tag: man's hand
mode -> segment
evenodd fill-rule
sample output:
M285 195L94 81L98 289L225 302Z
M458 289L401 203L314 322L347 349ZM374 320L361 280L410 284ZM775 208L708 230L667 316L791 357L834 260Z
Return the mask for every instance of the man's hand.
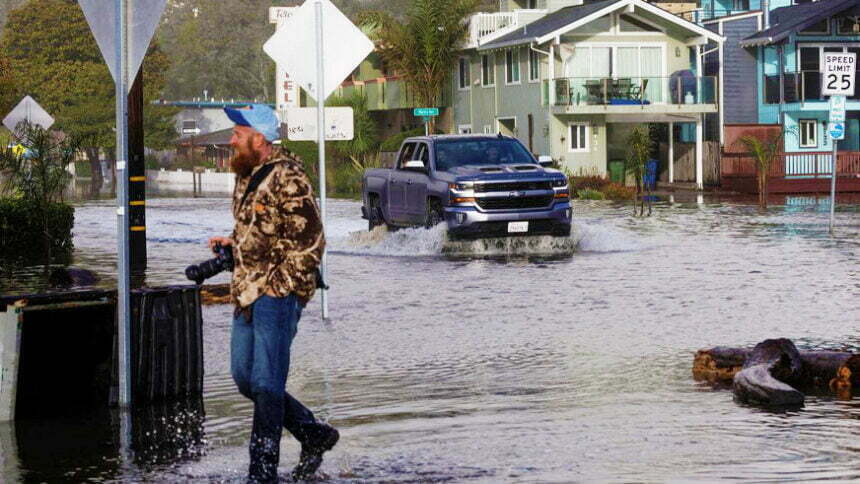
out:
M224 247L233 245L233 240L228 237L211 237L208 242L209 247L214 253L215 244L219 244Z

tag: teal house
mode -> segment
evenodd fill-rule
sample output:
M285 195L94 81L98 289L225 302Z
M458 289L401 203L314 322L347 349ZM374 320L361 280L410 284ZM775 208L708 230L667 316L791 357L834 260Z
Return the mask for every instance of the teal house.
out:
M705 71L720 78L726 102L721 115L725 142L722 169L723 184L739 188L748 187L740 178L752 176L754 170L750 158L732 153L738 150L732 142L746 131L772 125L784 130L784 155L771 174L777 183L771 186L777 191L812 191L827 190L833 166L832 143L827 130L829 101L822 93L824 56L829 53L860 53L860 0L839 0L801 1L770 0L703 0L700 8L689 15L700 24L725 38L722 50L706 58ZM847 102L846 138L838 143L837 170L839 189L847 191L860 190L860 89Z

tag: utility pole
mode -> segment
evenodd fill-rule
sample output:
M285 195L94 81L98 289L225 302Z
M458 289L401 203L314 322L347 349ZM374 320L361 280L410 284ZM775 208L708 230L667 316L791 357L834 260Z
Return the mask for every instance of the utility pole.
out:
M143 113L144 105L144 90L143 69L141 68L138 72L128 96L128 199L130 259L132 278L142 284L143 280L143 273L147 266L146 227L145 213L146 203L145 183L146 179L145 167Z

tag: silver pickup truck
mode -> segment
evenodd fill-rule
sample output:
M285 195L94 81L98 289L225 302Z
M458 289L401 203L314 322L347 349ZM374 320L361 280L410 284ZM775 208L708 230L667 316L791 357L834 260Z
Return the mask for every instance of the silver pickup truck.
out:
M384 224L394 227L418 226L431 227L445 221L450 236L457 238L545 234L567 237L570 233L572 211L567 177L557 170L541 165L517 139L498 135L440 135L409 138L403 142L393 168L370 169L364 174L362 215L368 222L369 229Z

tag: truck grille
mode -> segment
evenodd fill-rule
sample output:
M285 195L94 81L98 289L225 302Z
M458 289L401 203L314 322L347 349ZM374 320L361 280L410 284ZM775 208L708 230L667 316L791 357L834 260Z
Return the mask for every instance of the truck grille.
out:
M476 183L473 190L478 193L505 191L545 190L552 189L551 182L547 181L531 181L529 182L513 182L491 183Z
M544 208L549 206L553 200L553 195L548 195L544 196L515 198L477 198L476 202L479 207L483 209L490 210L519 209Z

